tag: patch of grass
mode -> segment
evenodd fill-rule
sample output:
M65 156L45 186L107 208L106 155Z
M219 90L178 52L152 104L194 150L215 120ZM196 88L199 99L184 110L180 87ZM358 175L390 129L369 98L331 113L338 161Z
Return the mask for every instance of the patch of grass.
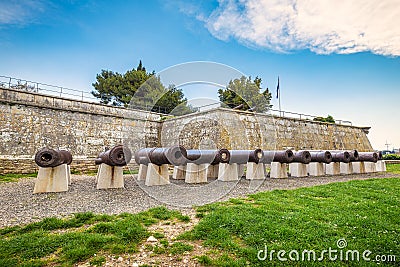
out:
M125 175L134 174L138 174L139 170L137 169L133 169L135 170L123 170L123 174Z
M0 266L34 266L55 265L72 266L79 262L89 260L91 264L100 266L104 262L105 258L101 256L95 256L93 255L106 252L114 254L131 253L137 251L137 245L144 240L150 235L145 227L161 220L170 219L178 219L183 215L176 211L171 211L163 207L158 207L136 214L123 213L119 215L99 215L89 212L76 214L71 217L66 219L54 218L46 218L41 221L23 226L17 226L0 229Z
M0 175L0 183L5 182L17 182L19 179L23 178L27 178L36 177L37 175L37 173L33 173L29 174L4 174Z
M347 247L343 250L359 250L361 255L364 250L372 250L371 259L378 255L395 254L399 260L400 254L400 207L400 178L395 178L345 182L292 190L278 190L250 195L247 201L231 201L198 207L197 212L203 216L199 223L189 232L185 233L179 237L189 240L202 240L204 245L217 250L221 253L218 257L202 257L205 265L220 266L264 266L270 264L276 266L285 266L289 264L313 266L351 266L355 265L370 266L370 262L362 261L330 261L326 253L323 261L308 261L303 263L299 261L278 261L277 252L285 249L287 259L289 251L296 250L300 252L300 257L303 250L314 250L319 258L323 250L338 249L337 240L344 238L347 242ZM268 248L268 258L264 261L257 259L257 252ZM272 261L268 260L271 250L275 251Z
M178 254L182 254L182 253L187 251L191 251L193 250L193 246L188 244L186 244L182 242L174 242L170 247L170 253L174 255Z
M395 174L400 174L400 164L386 164L387 172Z

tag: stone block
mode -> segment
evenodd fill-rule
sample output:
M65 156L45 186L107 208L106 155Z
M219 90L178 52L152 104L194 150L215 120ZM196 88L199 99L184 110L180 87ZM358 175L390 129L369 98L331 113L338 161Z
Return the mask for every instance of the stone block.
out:
M219 164L215 164L217 165L210 165L208 166L207 175L210 178L216 178L214 179L218 178L219 166Z
M252 180L253 179L265 179L265 168L264 164L260 163L259 164L252 162L248 162L247 164L246 179Z
M365 166L365 162L353 162L353 173L356 174L362 174L366 173Z
M136 178L140 181L142 181L146 180L146 178L148 166L143 164L140 164L139 167L138 178Z
M307 169L307 164L299 163L295 162L297 163L290 163L289 166L289 172L291 175L291 177L306 177L308 176Z
M226 163L220 163L219 165L218 176L218 180L223 181L235 181L239 180L238 169L238 164L234 163L230 164Z
M61 192L65 192L68 191L69 180L70 175L68 165L64 164L56 167L51 168L45 168L39 167L37 178L35 184L33 193Z
M207 183L207 165L209 164L202 164L198 165L193 163L188 163L186 167L186 171L185 180L186 183Z
M324 163L316 162L310 162L307 166L307 171L310 176L324 176L325 174L325 168Z
M340 162L340 174L346 175L353 174L353 163L351 162L348 163Z
M123 167L114 166L110 166L106 164L102 163L99 167L97 175L97 184L96 188L99 189L124 188Z
M365 172L368 173L373 173L377 172L376 165L376 163L372 162L364 162L365 168Z
M325 164L326 171L326 175L340 175L340 162L332 162L328 164Z
M270 178L288 178L287 168L287 164L286 163L272 162L271 165Z
M185 179L186 171L186 166L174 166L174 168L172 178L178 180L183 180Z
M377 172L386 172L386 165L385 161L381 160L379 160L378 162L377 160L376 167Z
M160 166L150 163L148 165L146 177L145 181L145 185L148 186L165 185L170 183L169 179L168 164L165 164Z

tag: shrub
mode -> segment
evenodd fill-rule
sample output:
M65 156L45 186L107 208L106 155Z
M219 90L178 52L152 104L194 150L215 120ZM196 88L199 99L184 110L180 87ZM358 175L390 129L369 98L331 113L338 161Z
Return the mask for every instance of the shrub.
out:
M387 155L383 155L383 159L386 160L400 160L400 155L396 154L385 154Z

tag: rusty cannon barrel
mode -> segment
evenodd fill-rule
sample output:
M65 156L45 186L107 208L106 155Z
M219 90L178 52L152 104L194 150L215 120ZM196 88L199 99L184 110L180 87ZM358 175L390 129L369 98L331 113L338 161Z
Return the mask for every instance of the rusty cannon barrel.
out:
M142 164L146 165L150 163L157 165L172 164L170 165L178 166L185 165L187 161L187 150L182 146L177 145L177 146L157 148L146 148L136 151L135 156L135 160L137 164Z
M63 164L67 164L67 165L71 164L72 160L72 156L70 152L65 150L60 150L45 148L41 148L35 155L35 163L39 166L44 168L55 167L56 167Z
M377 162L379 158L379 154L375 152L359 152L358 155L359 153L358 161L374 162L375 163Z
M224 148L217 150L199 150L195 149L191 150L187 150L187 163L202 164L207 164L215 165L221 163L229 163L231 156L230 151Z
M351 156L349 152L347 151L330 151L332 156L332 162L338 162L349 163L351 160Z
M383 160L383 156L382 151L378 151L376 152L378 155L378 160Z
M328 151L312 151L310 152L311 158L311 162L325 163L328 164L332 162L332 154Z
M131 151L128 147L121 145L117 145L110 149L106 149L106 151L99 153L98 158L95 159L95 164L98 165L103 163L108 165L111 166L123 166L127 165L130 161L132 157L132 155Z
M294 156L294 154L292 150L288 149L287 150L277 151L270 151L264 150L263 153L263 158L259 161L262 163L268 163L266 164L273 162L285 163L289 163L293 162Z
M311 161L311 155L309 151L303 150L302 151L298 151L294 153L293 163L298 163L309 164Z
M355 161L359 161L359 152L356 150L350 150L352 151L348 151L350 155L350 161L353 162Z
M245 164L248 162L259 163L262 158L264 157L264 152L260 149L257 149L253 150L230 150L230 158L229 162L230 164L234 163L241 164Z

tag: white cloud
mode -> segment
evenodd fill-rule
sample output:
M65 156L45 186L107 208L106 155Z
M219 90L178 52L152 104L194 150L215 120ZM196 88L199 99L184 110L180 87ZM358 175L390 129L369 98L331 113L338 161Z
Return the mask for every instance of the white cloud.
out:
M332 53L347 54L365 51L369 51L376 54L392 56L400 56L400 0L354 0L350 1L326 0L220 0L218 8L213 11L209 17L203 19L209 31L217 38L224 40L234 38L247 45L265 48L280 52L288 52L300 49L308 49L319 54L328 54Z
M21 0L19 1L0 1L0 25L23 25L31 23L38 14L44 11L44 6L41 0Z

